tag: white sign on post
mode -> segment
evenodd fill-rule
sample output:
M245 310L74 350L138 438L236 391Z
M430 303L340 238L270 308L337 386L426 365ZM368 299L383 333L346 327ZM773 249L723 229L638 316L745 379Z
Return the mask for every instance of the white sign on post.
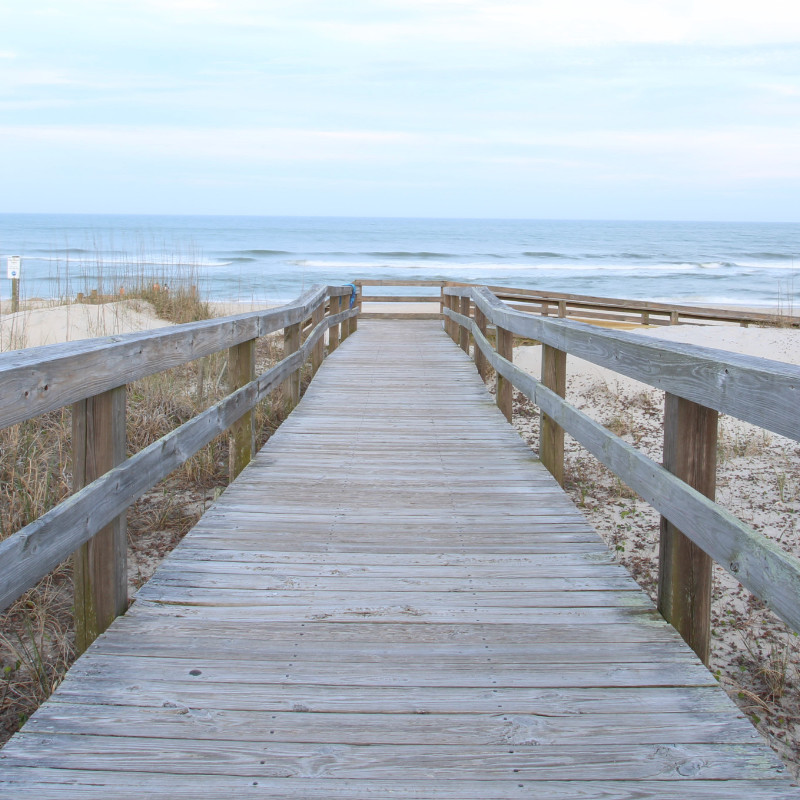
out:
M8 279L19 279L20 276L21 256L9 256L7 259L7 275Z

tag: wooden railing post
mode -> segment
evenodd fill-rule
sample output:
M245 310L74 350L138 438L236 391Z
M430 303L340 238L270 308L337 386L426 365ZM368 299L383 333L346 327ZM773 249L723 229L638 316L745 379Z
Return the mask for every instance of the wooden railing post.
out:
M484 383L488 380L490 369L490 365L483 353L476 345L474 351L475 364L478 372ZM478 328L485 337L487 326L487 322L485 314L476 304L475 309L475 321Z
M342 342L356 329L353 326L353 317L350 317L350 319L346 319L342 324ZM339 298L339 309L342 311L347 311L350 307L350 298L352 295L347 294Z
M512 422L512 402L513 398L511 382L497 372L496 401L498 406L509 422ZM513 361L513 333L496 325L496 349L498 354L509 361Z
M564 480L564 430L545 414L541 412L540 419L540 458L543 464L554 477L559 484L563 486ZM561 397L565 398L566 386L566 352L544 344L542 344L542 366L541 371L543 384Z
M329 354L337 349L339 342L339 334L340 324L335 324L330 327L328 332L329 338ZM329 316L335 316L339 310L339 298L332 296L329 299Z
M662 516L659 558L658 608L664 618L674 626L706 665L709 659L712 570L712 560L705 552ZM664 467L708 498L714 500L716 479L717 411L705 407L666 392L665 399L664 442L663 459Z
M286 410L288 411L294 408L300 400L300 375L301 371L298 369L287 378L282 385L282 396L286 405ZM301 333L302 321L285 327L284 330L284 358L295 352L299 349L301 342Z
M248 411L231 426L229 437L229 478L232 482L238 475L252 460L255 448L255 430L253 411ZM229 348L228 353L228 387L230 394L255 379L255 340L251 339Z
M362 287L356 283L356 298L354 306L358 310L358 314L350 319L350 333L356 332L358 328L358 316L361 312L362 302Z
M567 305L565 300L558 300L558 318L567 318Z
M110 624L114 618L124 613L127 607L127 540L125 515L122 514L102 529L91 539L77 550L73 557L73 570L76 650L81 654ZM77 402L72 407L73 475L73 491L76 492L124 461L126 457L126 386L122 386Z
M470 346L470 331L468 327L464 326L459 326L459 343L461 348L465 353L469 354ZM470 317L470 300L469 296L460 298L460 312L463 316Z
M312 377L316 374L322 363L324 358L324 336L321 336L312 349L311 359L312 369ZM325 308L323 301L314 308L312 315L312 330L318 326L323 321Z
M448 317L448 333L450 337L454 342L458 343L459 339L459 325L453 320ZM452 311L457 311L458 298L452 294L447 297L447 307Z

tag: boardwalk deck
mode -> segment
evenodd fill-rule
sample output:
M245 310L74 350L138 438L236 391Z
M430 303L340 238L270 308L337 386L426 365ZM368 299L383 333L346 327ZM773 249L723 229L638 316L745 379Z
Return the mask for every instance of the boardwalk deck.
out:
M367 322L327 360L304 399L268 444L141 590L133 607L79 659L62 685L1 753L0 796L4 798L398 798L472 800L511 798L798 798L777 759L621 567L493 405L468 358L431 322Z

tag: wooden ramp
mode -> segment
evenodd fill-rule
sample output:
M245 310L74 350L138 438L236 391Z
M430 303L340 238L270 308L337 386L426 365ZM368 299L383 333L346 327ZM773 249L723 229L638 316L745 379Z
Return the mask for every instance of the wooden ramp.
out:
M366 322L325 363L303 401L264 449L141 590L133 607L77 662L60 688L1 752L0 796L4 798L398 798L466 800L513 798L798 798L780 763L607 549L494 406L468 358L442 333L440 322Z

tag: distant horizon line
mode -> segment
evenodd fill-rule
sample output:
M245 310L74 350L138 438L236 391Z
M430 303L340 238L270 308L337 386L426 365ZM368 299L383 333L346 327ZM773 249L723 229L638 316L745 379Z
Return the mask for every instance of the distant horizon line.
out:
M723 224L782 225L800 225L800 220L716 219L684 219L660 217L644 218L609 217L516 217L494 216L434 216L378 215L291 214L215 213L99 212L29 211L0 211L0 217L23 216L107 217L133 217L214 218L290 219L393 220L434 221L460 221L541 222L637 223Z

